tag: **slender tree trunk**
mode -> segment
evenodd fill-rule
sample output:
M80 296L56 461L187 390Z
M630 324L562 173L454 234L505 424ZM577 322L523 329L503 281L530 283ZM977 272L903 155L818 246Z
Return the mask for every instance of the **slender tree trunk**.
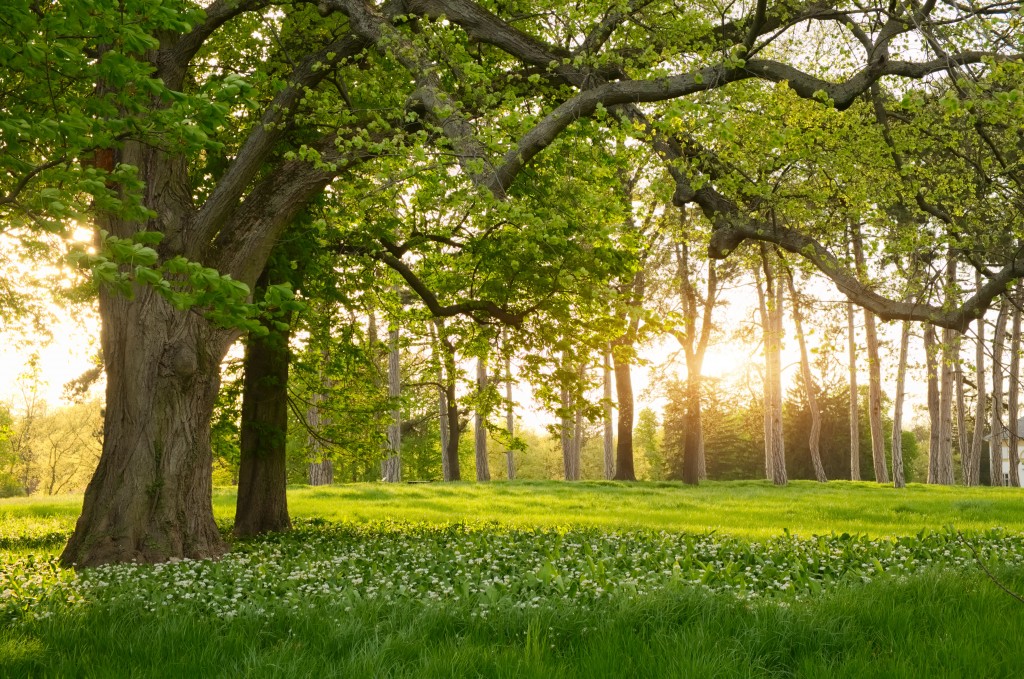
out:
M700 481L700 451L702 442L701 383L701 377L699 373L695 375L688 374L687 383L687 401L686 426L684 440L684 458L683 481L690 485L698 485Z
M884 446L884 435L882 419L882 403L881 370L876 327L874 314L864 309L866 343L869 365L869 397L868 408L870 432L872 444L872 457L876 482L888 484L889 479Z
M212 458L209 426L220 381L220 364L235 334L215 327L199 314L177 310L150 288L137 286L131 298L101 288L99 305L103 328L101 342L107 379L103 448L98 467L86 490L81 517L61 557L62 565L92 566L117 562L160 562L172 558L206 558L221 555L226 548L214 521L212 507Z
M312 394L306 416L306 424L308 429L307 440L307 445L310 455L310 461L308 467L308 476L309 484L313 486L331 485L334 480L334 469L332 460L325 456L322 435L323 428L329 423L321 411L321 405L325 400L325 395L319 392ZM321 382L323 387L331 387L331 379L322 377ZM322 353L322 360L325 365L330 357L325 349Z
M476 478L478 482L486 482L491 480L487 450L487 429L485 425L483 412L478 402L475 412L474 422L475 442L475 454ZM477 388L478 396L481 400L488 384L488 378L486 360L482 358L477 358Z
M761 256L765 279L765 292L763 298L768 305L765 318L766 322L764 337L766 368L767 397L765 407L769 414L766 424L766 456L770 461L767 469L774 484L785 485L788 479L785 464L785 454L782 424L781 351L783 303L783 290L767 247L762 245Z
M1019 468L1019 448L1020 440L1019 417L1020 367L1021 333L1021 298L1020 294L1016 294L1011 319L1010 355L1008 385L1008 410L1007 417L1008 439L1008 485L1012 487L1020 487Z
M876 482L888 483L889 479L886 465L882 419L882 410L881 373L875 317L871 311L864 309L865 333L866 347L868 356L869 378L868 411L874 473ZM862 241L859 224L852 224L851 229L853 250L857 269L861 276L867 277L867 268L863 252Z
M388 376L389 396L393 401L394 405L391 414L391 422L388 428L388 457L382 461L382 481L396 483L401 480L401 464L400 460L401 442L401 409L398 403L401 393L400 352L399 344L400 336L400 331L397 323L393 323L389 333L389 349Z
M611 354L610 349L604 352L603 363L604 411L604 478L608 480L612 479L615 473L614 460L613 404L612 399Z
M583 411L578 399L574 404L574 429L572 441L572 457L575 475L575 481L581 478L582 465L581 463L584 432L583 423ZM585 377L585 367L581 362L578 373L580 384L583 384Z
M963 366L960 358L961 336L958 332L955 339L956 347L954 353L957 359L954 365L955 406L956 410L958 446L960 454L962 471L969 454L969 435L967 429L967 420L965 400ZM963 484L967 485L966 477Z
M930 324L924 324L924 345L926 356L927 384L927 402L930 426L929 439L929 455L928 476L927 483L932 484L937 483L937 461L941 444L941 412L938 357L939 349L937 345L935 328Z
M1002 409L1003 403L1003 355L1006 327L1006 320L1009 309L1009 303L1004 295L1001 301L994 332L993 347L993 381L990 434L990 485L995 486L1004 486L1002 442L1006 434L1003 423Z
M940 368L940 376L941 382L939 408L940 418L940 428L939 445L935 459L935 483L945 485L952 485L955 481L953 473L952 446L952 406L954 386L954 363L960 359L953 352L958 343L955 338L955 332L943 328L942 337L942 364Z
M980 462L984 436L986 409L985 358L985 322L983 316L978 318L976 328L976 354L975 358L976 378L976 398L973 436L969 452L962 457L964 484L970 486L980 485ZM976 287L981 287L981 273L976 271L975 277Z
M631 375L631 361L627 352L632 348L622 342L618 351L613 350L612 354L618 407L616 461L614 479L619 480L635 481L633 445L634 405Z
M442 432L447 432L447 438L442 438L442 468L445 481L461 481L461 473L459 455L459 442L461 434L456 388L457 370L454 346L445 333L445 328L441 319L435 319L435 325L440 349L442 369L442 394L439 399L439 408L443 408L442 418L445 422Z
M763 426L765 470L765 477L770 480L774 477L773 425L772 421L774 410L772 405L773 393L772 387L773 379L771 372L772 366L769 356L771 343L769 337L771 320L769 312L767 299L770 295L770 289L763 288L760 269L755 266L754 271L756 289L758 294L759 310L762 328L763 346L765 361L765 369L763 383ZM762 248L762 258L765 252Z
M859 394L857 376L857 351L855 329L855 314L853 302L847 302L847 315L849 362L849 382L850 394L849 405L850 415L849 420L851 481L861 481L860 462L859 410Z
M239 478L233 534L242 537L290 529L291 525L287 505L287 475L286 452L288 416L287 392L290 357L288 343L291 332L267 325L268 332L265 336L249 333L244 363L243 391L241 421ZM257 296L267 287L266 271L257 284Z
M827 479L823 466L820 453L821 414L817 398L817 388L813 379L803 326L803 319L798 296L793 278L792 271L788 271L786 277L792 302L792 312L800 353L801 370L811 421L809 440L809 449L816 480L825 483Z
M511 446L511 442L515 433L515 428L513 400L513 387L511 367L511 356L507 355L505 360L506 392L506 427L510 442L510 447L506 452L507 474L508 480L514 480L516 475L514 460L514 452Z
M899 358L897 372L896 393L894 403L892 446L893 468L894 488L904 488L906 484L902 444L902 421L905 396L905 382L909 348L910 326L909 322L905 321L902 323Z

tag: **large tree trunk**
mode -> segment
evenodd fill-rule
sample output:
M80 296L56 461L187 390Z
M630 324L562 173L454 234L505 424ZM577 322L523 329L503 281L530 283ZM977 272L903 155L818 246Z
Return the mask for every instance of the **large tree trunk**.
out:
M608 480L614 478L615 471L614 460L613 404L612 399L611 351L604 352L603 363L604 424L604 435L603 439L604 449L604 478Z
M980 462L984 436L986 409L985 358L985 322L983 316L978 318L976 328L976 354L975 358L976 378L976 398L973 436L969 451L962 455L963 477L965 485L970 486L980 485ZM975 272L976 287L981 287L981 272Z
M1018 468L1020 435L1018 422L1019 418L1020 366L1021 334L1021 318L1020 295L1016 293L1013 308L1011 324L1010 357L1008 383L1008 410L1007 417L1008 439L1008 485L1012 487L1020 487L1020 481Z
M487 431L481 406L479 402L475 410L474 426L475 438L475 454L476 478L478 482L486 482L491 480L489 469L489 465L487 449ZM479 399L482 400L483 392L487 389L488 379L486 360L482 358L477 358L477 390Z
M788 271L786 276L792 302L792 313L799 346L801 371L811 420L809 439L809 449L816 480L825 483L827 479L823 466L820 453L821 414L817 398L817 388L813 379L803 326L803 320L798 297L793 278L792 271Z
M1004 428L1002 411L1003 399L1003 353L1005 337L1006 320L1009 309L1009 303L1004 295L1001 301L994 332L993 345L993 366L992 371L993 379L990 434L990 485L995 486L1004 486L1002 452L1002 442L1006 433Z
M893 474L894 488L904 488L906 484L902 444L902 420L905 395L905 383L908 355L910 331L910 323L905 320L902 324L899 359L897 370L896 392L894 402L892 444Z
M628 353L631 348L620 341L618 348L612 352L618 410L617 429L616 463L614 479L621 480L635 481L633 444L634 404L631 376L631 361Z
M280 330L269 324L265 337L250 332L244 362L243 395L241 421L239 478L234 527L235 535L245 537L262 533L286 530L291 527L287 505L287 468L286 453L288 414L289 330ZM266 271L257 283L255 294L259 298L269 283Z
M174 558L204 558L218 556L226 550L212 514L212 458L209 425L220 382L220 365L234 334L211 326L200 314L175 309L151 289L136 287L132 299L102 288L100 292L101 338L107 381L103 449L97 469L86 490L82 513L61 558L62 565L92 566L117 562L159 562Z

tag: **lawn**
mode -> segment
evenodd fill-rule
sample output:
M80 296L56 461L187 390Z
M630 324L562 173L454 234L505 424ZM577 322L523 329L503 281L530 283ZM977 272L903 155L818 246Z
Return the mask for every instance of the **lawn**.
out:
M55 557L80 505L80 497L0 501L0 676L469 676L473 677L850 676L1020 676L1024 606L983 573L982 564L1010 590L1024 591L1024 499L1018 489L912 487L901 492L868 484L795 483L781 489L762 483L710 483L693 490L675 484L527 483L354 485L289 490L296 531L235 544L231 554L216 562L185 561L156 567L116 566L76 574L56 568ZM215 512L226 529L233 510L233 493L225 488L215 495Z

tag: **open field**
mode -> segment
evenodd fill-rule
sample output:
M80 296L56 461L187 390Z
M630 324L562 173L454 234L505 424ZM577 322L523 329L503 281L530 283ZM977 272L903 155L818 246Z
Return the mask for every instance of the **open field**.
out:
M55 567L55 557L75 517L81 498L0 500L0 676L69 676L618 677L622 676L979 677L1020 676L1024 606L982 573L979 560L1008 588L1024 592L1024 497L1015 489L912 487L903 492L866 484L794 484L782 490L762 483L707 484L695 490L672 484L592 484L356 485L292 489L289 497L297 528L290 534L239 543L219 562L183 562L155 567L114 566L76 574ZM226 528L233 510L233 493L219 489L214 508Z

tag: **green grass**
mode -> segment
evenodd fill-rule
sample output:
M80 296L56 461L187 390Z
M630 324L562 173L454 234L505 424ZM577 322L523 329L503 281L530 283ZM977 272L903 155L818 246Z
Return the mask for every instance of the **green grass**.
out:
M319 488L300 486L289 488L289 507L293 517L366 522L390 519L434 523L457 521L492 521L511 526L548 526L581 525L609 528L645 528L695 532L718 531L753 539L765 539L786 530L803 535L845 532L877 536L910 535L924 529L952 526L965 530L982 530L997 526L1024 533L1024 494L1020 489L947 487L913 484L901 491L871 483L832 482L828 484L796 481L781 489L762 481L718 483L710 482L693 489L677 483L543 482L504 482L488 484L350 484ZM81 495L49 498L17 498L0 500L0 550L7 546L4 539L71 531L81 506ZM214 492L214 512L220 522L230 522L234 516L235 490L221 487Z
M219 562L184 562L159 568L126 566L74 574L54 568L54 559L80 508L81 497L0 500L0 676L523 677L1017 677L1024 666L1024 607L985 577L956 530L964 531L1002 582L1024 592L1024 498L1018 489L912 487L902 492L869 484L794 483L782 490L760 482L708 484L694 490L674 484L524 483L350 486L289 489L290 507L300 526L292 534L236 544L232 554ZM234 492L222 488L215 493L215 513L225 527L233 514Z

